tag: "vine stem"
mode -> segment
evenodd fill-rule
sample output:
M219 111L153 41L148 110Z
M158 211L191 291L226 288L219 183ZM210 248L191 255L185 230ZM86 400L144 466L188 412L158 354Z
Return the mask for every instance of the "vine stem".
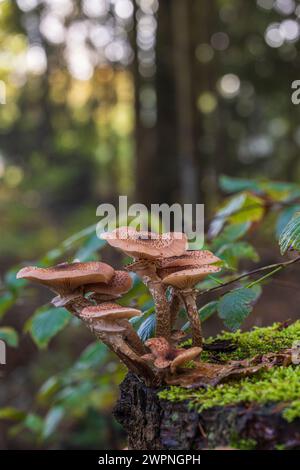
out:
M214 287L203 291L198 291L197 294L199 296L221 289L238 281L247 277L263 272L268 270L272 270L272 272L262 278L258 280L259 282L275 273L276 272L285 268L291 265L300 261L300 255L296 258L285 262L277 263L261 267L256 269L242 274L229 281L225 282ZM254 285L254 283L251 284Z

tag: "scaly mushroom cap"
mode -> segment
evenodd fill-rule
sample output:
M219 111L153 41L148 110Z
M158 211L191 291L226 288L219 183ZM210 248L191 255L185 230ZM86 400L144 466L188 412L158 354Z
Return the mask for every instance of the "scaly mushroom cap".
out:
M157 337L155 338L151 338L146 341L145 344L151 351L154 357L159 358L166 359L170 359L170 354L172 354L172 348L168 341L165 338L161 337Z
M210 265L221 260L211 252L207 250L190 250L179 256L176 256L160 260L160 268L184 267L189 266L199 267L205 265Z
M96 306L85 307L81 313L80 317L85 320L109 320L107 321L115 320L130 319L137 316L141 316L141 311L137 309L129 307L124 307L119 305L115 303L106 302Z
M185 289L192 288L210 274L218 272L222 269L218 266L210 265L207 266L203 266L199 268L190 269L184 270L170 274L164 278L163 278L162 282L167 285L180 289Z
M164 278L170 274L178 271L197 268L206 265L210 265L221 260L211 252L207 250L197 250L191 251L191 250L186 252L182 255L160 260L159 265L157 269L157 273L160 278Z
M100 237L106 240L112 246L121 250L133 258L141 259L149 259L166 258L174 256L178 256L184 253L187 247L187 239L185 234L176 232L172 232L161 234L143 231L137 231L129 227L121 227L110 232L103 233Z
M115 271L114 275L112 278L107 284L102 282L94 284L85 285L85 292L91 292L105 295L111 298L115 297L116 298L121 295L127 293L131 289L132 285L132 280L130 276L127 272L123 271Z
M186 350L182 350L178 351L178 354L176 358L171 362L170 366L170 370L172 374L176 372L177 367L179 367L186 363L195 359L200 355L202 351L202 347L194 347Z
M62 263L52 267L47 268L43 268L32 266L26 267L20 270L17 274L17 279L26 279L36 283L44 285L60 295L71 293L81 286L98 282L108 283L114 275L114 269L106 263L100 262L88 262L84 263L78 262L72 263Z

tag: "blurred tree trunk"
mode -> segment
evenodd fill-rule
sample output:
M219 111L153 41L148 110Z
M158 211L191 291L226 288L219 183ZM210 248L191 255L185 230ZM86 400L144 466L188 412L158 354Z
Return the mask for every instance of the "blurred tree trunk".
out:
M176 105L176 118L177 156L179 164L180 197L183 203L196 203L198 194L196 167L196 142L194 113L195 103L192 86L193 70L193 58L194 60L191 25L192 5L195 0L173 0L172 19L174 44L173 48L174 72L174 78L176 93L175 101Z
M197 109L197 101L200 94L214 89L216 67L211 65L198 62L195 55L197 45L203 43L209 44L211 35L216 29L215 1L213 0L205 5L195 0L165 0L159 4L158 16L156 76L155 85L157 100L157 120L154 128L146 129L141 120L139 98L143 81L135 64L136 103L137 177L137 199L142 202L163 202L172 203L178 201L186 203L204 202L204 194L214 194L216 190L216 173L213 168L216 163L213 157L217 148L212 136L205 136L207 124L212 125L211 119L217 120L215 114L207 117ZM207 152L207 137L213 140L213 151Z
M146 127L142 119L140 98L143 87L147 81L141 77L138 67L137 49L135 56L135 78L136 100L136 144L137 166L137 178L136 197L138 201L147 204L165 202L170 204L178 199L179 192L178 173L178 164L176 156L176 124L175 89L173 59L173 47L172 24L170 20L172 9L172 0L165 0L160 3L158 17L156 74L155 80L152 84L155 88L157 103L157 115L156 122L153 127Z

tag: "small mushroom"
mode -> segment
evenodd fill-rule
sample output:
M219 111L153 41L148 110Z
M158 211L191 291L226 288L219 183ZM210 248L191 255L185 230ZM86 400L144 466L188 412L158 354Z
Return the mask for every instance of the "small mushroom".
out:
M43 268L32 266L26 267L20 270L17 274L17 279L26 279L39 284L43 285L47 287L59 296L52 300L55 306L63 305L69 310L77 315L82 309L89 304L88 300L84 299L82 286L89 284L101 282L102 283L108 283L114 275L114 269L106 263L100 262L87 262L85 263L77 262L71 263L62 263L52 267L47 268Z
M106 302L96 306L91 306L84 309L81 313L80 318L92 325L94 331L105 331L109 332L109 328L121 328L125 339L133 350L138 354L145 354L145 349L143 343L128 320L141 314L140 310L128 307L123 307L115 303Z
M151 386L158 385L161 383L161 378L147 363L140 355L145 353L145 347L127 319L140 315L140 311L132 308L122 307L117 304L111 303L104 303L100 305L84 309L81 315L81 319L88 323L91 330L95 335L99 339L107 345L121 360L132 372L136 373L139 377L143 377L146 383Z
M163 279L169 275L182 270L192 269L201 267L201 266L213 264L221 260L211 252L207 250L190 250L179 256L175 256L170 258L162 259L160 261L157 270L159 277ZM171 324L172 329L175 324L182 303L180 297L176 295L176 292L172 292L172 299L170 308Z
M170 365L170 370L171 374L175 374L177 372L177 368L178 368L189 362L194 360L200 355L202 351L202 347L193 347L191 348L186 350L184 349L180 350L179 354L173 360Z
M130 268L142 277L143 281L147 286L155 302L156 318L156 335L169 339L171 331L170 312L169 305L166 294L166 287L161 283L161 279L156 272L156 266L159 259L175 256L180 256L185 252L187 245L187 239L184 233L170 233L158 234L151 232L136 231L129 227L121 227L111 232L107 232L101 235L110 245L121 250L128 255L135 259L135 263L131 264Z
M208 265L197 268L184 270L176 272L165 277L162 282L167 285L174 287L184 303L191 324L193 345L196 346L202 347L202 337L201 324L196 303L196 293L195 288L196 284L203 280L208 275L220 271L220 267L213 265Z
M165 369L169 367L172 375L176 372L177 368L188 362L193 360L201 354L202 348L198 347L194 347L188 350L182 349L175 349L167 342L165 338L152 338L147 340L145 344L152 352L141 357L150 362L153 362L154 366L160 369Z
M90 297L95 301L100 302L114 300L118 298L122 295L128 292L132 287L132 280L130 276L127 272L123 271L115 271L114 275L111 280L107 283L101 282L93 284L88 284L84 286L85 292L91 292L94 294Z

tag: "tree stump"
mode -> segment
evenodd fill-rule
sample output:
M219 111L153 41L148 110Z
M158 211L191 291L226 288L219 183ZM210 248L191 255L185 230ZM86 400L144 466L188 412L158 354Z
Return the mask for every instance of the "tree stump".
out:
M252 405L247 406L242 404L223 407L215 407L200 413L190 410L187 402L176 403L161 399L157 396L160 389L152 389L147 387L134 375L129 373L120 386L120 397L114 411L115 417L128 434L129 448L136 450L190 450L211 449L221 447L234 447L248 449L254 448L259 450L286 449L300 449L300 419L298 418L289 423L282 417L283 404L276 403L265 405Z

